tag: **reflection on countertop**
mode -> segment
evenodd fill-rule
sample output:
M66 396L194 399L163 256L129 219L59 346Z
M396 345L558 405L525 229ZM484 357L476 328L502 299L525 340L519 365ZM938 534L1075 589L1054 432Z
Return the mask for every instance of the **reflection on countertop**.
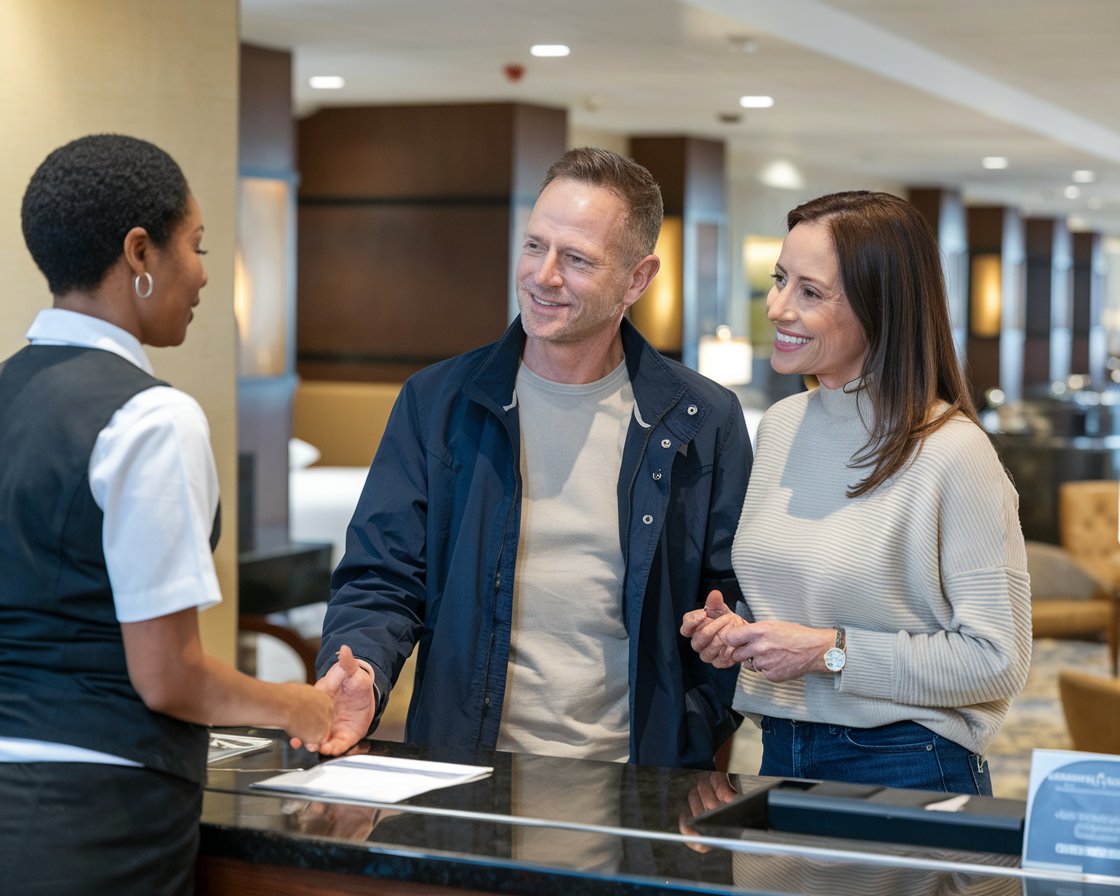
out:
M762 829L743 831L737 840L691 834L687 821L701 807L729 797L760 780L751 776L713 777L715 773L514 754L425 749L397 743L366 741L358 746L363 752L493 766L495 772L486 779L429 793L397 804L357 805L303 800L249 790L249 785L283 769L312 767L319 759L278 739L269 751L234 758L211 767L203 815L199 892L223 893L221 869L241 867L241 883L271 866L276 873L269 892L330 892L329 881L349 877L379 878L418 886L547 896L573 893L715 893L746 892L825 894L1023 894L1024 876L1015 857L782 834ZM320 875L310 883L300 875Z

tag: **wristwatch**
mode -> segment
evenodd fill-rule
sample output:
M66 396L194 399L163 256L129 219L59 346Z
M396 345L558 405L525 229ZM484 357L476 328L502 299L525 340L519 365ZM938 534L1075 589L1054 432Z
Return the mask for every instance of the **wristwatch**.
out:
M827 650L824 655L824 661L827 669L832 672L838 672L842 671L846 664L845 641L845 631L843 627L837 626L835 631L837 632L835 645Z

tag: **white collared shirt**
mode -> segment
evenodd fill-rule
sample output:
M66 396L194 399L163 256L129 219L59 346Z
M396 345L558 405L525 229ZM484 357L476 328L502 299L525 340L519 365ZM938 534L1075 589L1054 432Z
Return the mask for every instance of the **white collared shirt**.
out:
M210 536L219 498L217 473L209 441L209 427L202 409L193 398L169 386L156 386L138 393L119 408L98 436L88 465L91 494L103 514L103 548L118 621L125 623L144 621L194 607L202 610L220 602L221 596L210 546ZM152 374L153 369L140 343L131 334L103 320L75 312L52 308L40 312L26 336L33 345L83 346L112 352ZM125 760L61 744L0 738L0 761L88 761L129 763Z

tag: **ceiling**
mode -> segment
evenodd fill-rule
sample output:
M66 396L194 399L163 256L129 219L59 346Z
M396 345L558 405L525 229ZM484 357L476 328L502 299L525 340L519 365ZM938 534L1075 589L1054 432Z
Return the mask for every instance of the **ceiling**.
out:
M1032 215L1070 217L1071 227L1120 236L1120 0L512 0L241 0L242 37L246 42L294 51L294 103L300 116L324 105L451 101L517 101L565 107L575 128L621 134L681 134L725 140L734 179L750 180L775 160L862 186L862 180L892 180L904 185L955 187L972 203L1002 203ZM566 59L533 59L528 48L535 43L567 43L572 50ZM307 79L314 74L341 75L347 83L340 91L312 90ZM776 102L770 110L739 109L742 94L771 94ZM1065 195L1079 169L1095 172L1094 182L1077 184L1079 196ZM1006 170L984 170L980 159L995 155L1009 158ZM504 74L510 63L524 67L519 81Z

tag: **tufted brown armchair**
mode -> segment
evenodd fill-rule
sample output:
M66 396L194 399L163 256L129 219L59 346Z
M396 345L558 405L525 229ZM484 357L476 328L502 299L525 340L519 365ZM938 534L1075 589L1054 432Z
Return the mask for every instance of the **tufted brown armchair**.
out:
M1064 713L1074 749L1081 751L1105 753L1120 753L1120 680L1086 673L1070 669L1061 669L1059 675L1059 689Z
M1065 550L1057 545L1027 540L1026 545L1027 564L1031 582L1032 624L1034 638L1102 639L1107 641L1112 671L1116 675L1120 648L1120 621L1117 617L1118 607L1110 591Z
M1120 482L1113 480L1080 480L1061 483L1059 487L1059 536L1062 547L1099 580L1113 590L1120 588L1120 513Z

